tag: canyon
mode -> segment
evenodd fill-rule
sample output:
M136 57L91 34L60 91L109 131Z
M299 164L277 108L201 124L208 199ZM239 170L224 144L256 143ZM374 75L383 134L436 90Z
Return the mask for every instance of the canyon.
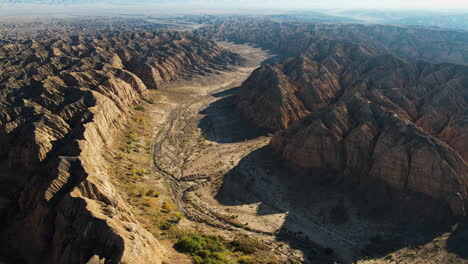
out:
M39 257L46 263L83 263L95 255L109 263L161 263L162 250L157 240L137 224L132 212L109 182L108 169L102 155L104 146L111 143L133 107L146 96L147 91L183 75L197 74L211 68L220 68L229 63L234 63L240 58L213 43L188 33L156 33L147 32L110 35L103 34L92 37L69 36L41 40L27 39L1 46L2 70L1 153L6 176L2 179L2 187L5 191L2 197L2 237L11 242L3 244L2 252L25 257L25 261L32 262ZM132 248L124 247L131 244Z
M0 248L1 261L8 263L87 263L190 263L191 259L178 255L174 240L163 238L170 231L215 234L228 242L244 235L256 240L264 248L244 257L235 252L220 263L415 263L466 263L466 211L468 207L468 137L466 112L468 99L468 32L417 27L325 23L319 24L250 17L188 17L177 19L180 24L149 18L80 20L76 21L58 20L50 24L5 24L0 42L0 190L1 237L6 241ZM159 203L156 211L175 211L186 217L159 228L143 213L153 208L148 202ZM155 189L160 197L125 191L141 183ZM131 155L145 156L146 171L135 169ZM143 136L134 132L131 124L143 124ZM133 202L144 199L143 207L137 208Z

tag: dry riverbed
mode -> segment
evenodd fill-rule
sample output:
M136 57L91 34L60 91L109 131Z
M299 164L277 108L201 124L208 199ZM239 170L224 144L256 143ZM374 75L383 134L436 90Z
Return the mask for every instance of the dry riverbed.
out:
M264 224L264 220L255 214L254 209L251 205L234 206L224 206L218 203L214 197L222 184L223 175L235 166L238 161L256 149L264 146L270 141L268 137L252 129L232 107L230 96L235 88L241 84L260 63L271 56L268 52L251 46L222 43L228 48L248 59L242 66L230 66L229 70L213 72L173 82L151 93L147 101L135 109L134 116L127 129L109 152L108 158L115 169L115 182L127 197L127 201L135 208L135 212L144 226L158 238L167 249L166 263L190 263L191 259L171 248L177 238L187 233L216 234L230 241L242 235L248 235L268 245L270 249L256 257L291 263L300 261L302 256L300 251L291 249L286 243L276 241L274 233L281 225L280 219L285 216L264 216L269 222ZM213 116L218 119L215 126L223 129L213 134L213 120L205 120ZM212 139L215 134L224 138ZM221 107L221 112L217 112L217 106ZM250 225L240 222L250 222Z
M273 258L286 263L331 263L335 260L341 263L350 263L361 245L356 242L365 231L365 222L354 222L348 226L342 225L340 230L336 230L333 221L316 217L322 215L320 208L300 203L311 199L295 191L288 185L289 177L297 173L289 168L282 168L267 147L271 134L256 130L235 108L233 95L236 89L262 61L271 57L268 52L251 46L220 43L227 48L243 56L247 61L243 66L230 66L229 70L212 72L173 82L152 92L151 98L136 110L134 119L111 154L116 170L116 180L128 195L128 200L135 208L146 227L167 246L167 263L190 263L190 259L171 248L177 237L186 232L218 235L229 241L240 235L246 235L268 245ZM340 201L339 191L330 193L328 189L322 193L310 190L318 196L323 207L335 207L335 201ZM364 229L354 233L347 230L356 230L356 226Z

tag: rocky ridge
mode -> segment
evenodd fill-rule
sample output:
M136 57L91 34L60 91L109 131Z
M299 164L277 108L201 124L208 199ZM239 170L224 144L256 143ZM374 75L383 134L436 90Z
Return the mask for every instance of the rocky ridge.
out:
M399 26L362 24L307 23L277 20L268 18L238 17L233 16L225 19L214 19L205 21L210 25L195 32L207 37L227 40L235 42L248 43L259 45L265 48L274 50L282 56L297 56L314 44L324 40L338 40L352 42L372 49L379 54L390 54L403 57L412 60L423 60L433 63L447 63L468 64L468 32L464 31L408 26Z
M161 263L164 252L156 239L139 225L126 204L109 181L108 170L102 154L105 146L111 143L134 106L146 96L148 88L156 88L161 84L185 75L201 73L208 68L224 68L227 64L239 62L240 58L209 41L189 33L171 33L142 32L128 33L97 34L92 36L79 36L67 35L39 40L21 40L0 44L0 94L0 156L15 173L1 180L1 188L7 190L7 203L1 208L2 224L2 238L9 243L2 243L2 254L12 257L22 256L26 259L17 259L31 263L82 263L89 262L122 263Z
M363 186L369 191L382 184L387 187L379 195L387 200L408 195L408 200L433 199L429 204L444 201L455 215L465 215L468 202L468 172L466 111L468 99L468 67L461 65L444 63L434 64L418 60L465 63L467 33L419 28L372 25L326 25L263 20L249 23L241 19L233 19L227 22L215 23L201 32L206 35L234 41L249 42L273 49L288 58L276 63L266 64L255 71L241 86L237 95L237 107L258 126L276 132L269 145L284 158L302 167L326 169L336 171L347 181ZM234 31L234 23L246 24Z

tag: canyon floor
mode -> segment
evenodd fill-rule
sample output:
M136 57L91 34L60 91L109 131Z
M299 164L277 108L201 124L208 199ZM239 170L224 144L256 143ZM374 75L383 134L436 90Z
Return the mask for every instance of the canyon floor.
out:
M284 181L292 172L288 170L277 170L280 166L272 164L271 153L265 148L269 141L271 135L256 129L244 119L232 104L232 95L235 90L263 60L273 57L268 52L253 47L223 42L223 46L247 58L245 66L232 68L225 72L209 73L205 76L174 82L160 89L158 103L151 109L152 123L155 128L155 140L152 148L155 170L169 182L178 208L190 220L206 224L204 232L216 232L230 237L238 232L245 233L269 244L279 253L288 258L307 263L318 257L321 259L325 248L331 248L336 251L335 257L345 262L350 262L359 245L333 229L321 224L319 219L310 216L307 205L293 203L301 199L302 192L295 194ZM245 189L247 181L252 181L251 188ZM336 197L327 197L327 202L334 201ZM367 227L358 223L363 230Z
M254 151L268 144L269 138L265 133L257 130L242 117L234 108L231 95L236 89L262 61L273 56L266 51L249 46L222 42L222 45L247 59L244 65L233 67L226 71L213 73L171 83L158 91L158 102L150 111L155 132L155 139L152 150L156 172L167 180L171 188L177 207L190 221L202 223L202 231L206 233L215 233L228 237L232 237L239 233L247 234L267 243L274 248L281 258L302 260L302 252L293 249L286 243L276 241L275 232L280 229L287 215L286 211L263 216L256 212L260 203L235 205L223 204L216 197L223 183L223 176L234 168L238 162Z

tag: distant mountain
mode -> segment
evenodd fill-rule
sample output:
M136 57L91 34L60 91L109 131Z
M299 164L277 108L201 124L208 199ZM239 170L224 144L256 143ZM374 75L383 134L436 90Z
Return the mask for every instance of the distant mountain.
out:
M365 24L341 24L325 23L321 24L307 23L300 23L292 21L281 21L264 19L260 20L253 18L232 17L232 19L216 21L206 20L213 25L209 27L199 29L197 32L205 36L225 39L230 41L256 43L266 48L275 50L284 56L296 56L303 52L313 43L318 43L322 38L349 41L371 48L382 54L391 54L404 57L413 60L423 60L434 63L445 63L468 64L468 32L451 30L446 30L418 27ZM238 26L240 20L243 26Z
M434 27L456 29L468 30L468 11L460 11L454 12L442 11L438 12L434 11L384 11L360 10L346 10L348 11L335 12L331 12L330 15L341 16L360 20L372 23L389 24L412 25L428 27Z
M17 4L47 4L51 5L60 4L84 4L103 3L124 3L129 1L119 1L99 0L3 0L4 3Z
M54 5L61 5L65 4L70 5L75 4L79 5L84 4L100 4L104 3L107 4L124 5L122 4L128 5L132 5L146 3L160 3L183 2L191 2L186 0L177 0L173 1L163 0L138 0L134 1L122 0L0 0L0 3L15 4L31 4Z
M284 14L269 16L273 19L279 19L285 21L291 21L312 22L324 22L347 23L361 23L365 21L353 18L346 17L330 15L319 12L313 11L305 11L303 12L295 12L288 14Z

